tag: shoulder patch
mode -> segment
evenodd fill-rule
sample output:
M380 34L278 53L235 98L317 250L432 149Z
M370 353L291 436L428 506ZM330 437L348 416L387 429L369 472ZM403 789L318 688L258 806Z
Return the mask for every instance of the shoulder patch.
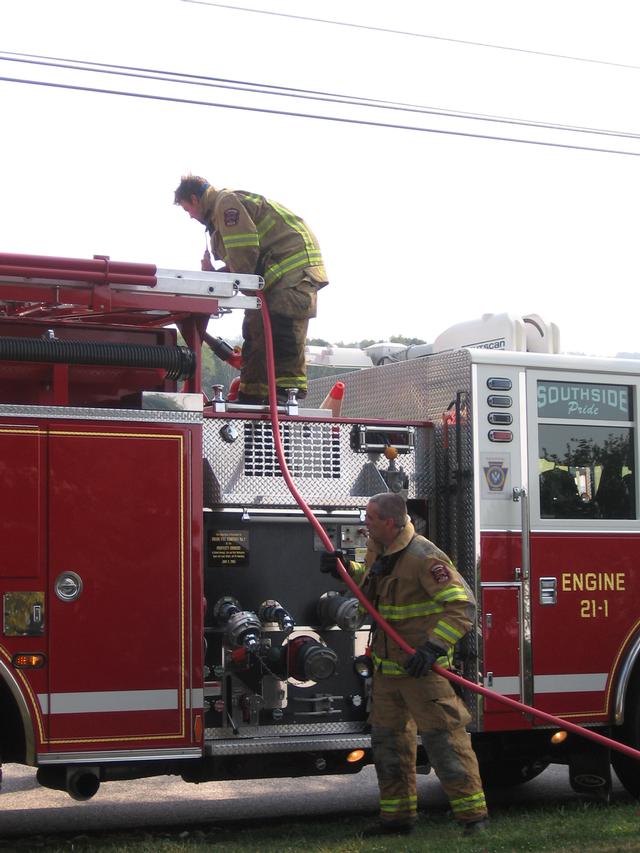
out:
M435 563L431 568L431 573L433 578L436 583L440 584L444 584L448 582L451 578L451 574L448 568L444 564L440 563Z
M239 221L240 215L238 208L229 208L224 210L224 224L228 227L237 225Z

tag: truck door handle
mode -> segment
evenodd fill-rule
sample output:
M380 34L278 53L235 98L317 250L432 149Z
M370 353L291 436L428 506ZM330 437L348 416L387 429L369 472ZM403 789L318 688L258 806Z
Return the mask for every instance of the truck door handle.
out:
M82 579L78 574L72 571L60 573L55 581L54 585L56 596L63 602L75 601L81 594L83 587Z

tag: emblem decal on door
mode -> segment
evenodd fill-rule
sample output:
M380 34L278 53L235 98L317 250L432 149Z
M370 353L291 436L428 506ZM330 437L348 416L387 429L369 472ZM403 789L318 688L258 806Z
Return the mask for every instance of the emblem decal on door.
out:
M509 468L505 465L503 460L489 460L483 469L487 485L490 492L502 492L504 489Z

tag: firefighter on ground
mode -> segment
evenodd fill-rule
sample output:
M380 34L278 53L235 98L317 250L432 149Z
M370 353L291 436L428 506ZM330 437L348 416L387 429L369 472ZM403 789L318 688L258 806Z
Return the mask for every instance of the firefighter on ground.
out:
M486 803L476 757L466 727L472 717L448 680L431 670L434 662L447 669L451 664L454 646L473 626L476 603L473 594L446 554L424 537L417 534L407 515L405 500L398 494L384 493L373 496L367 504L365 522L369 536L365 564L341 560L382 617L416 650L410 658L380 627L374 627L371 645L373 668L372 701L370 717L372 747L380 794L380 821L365 834L412 832L417 818L416 771L416 727L429 760L449 799L453 816L469 834L484 830L488 823ZM340 552L322 554L321 570L339 577L336 562Z
M276 380L279 399L287 400L286 388L296 387L300 399L306 397L307 385L305 349L309 318L316 317L317 291L328 283L318 243L314 235L303 220L278 203L253 193L214 188L203 177L184 175L175 193L174 203L182 207L191 217L204 224L210 236L214 259L224 262L226 271L244 274L257 274L264 278L264 291L272 326ZM242 360L238 401L250 403L267 402L268 391L263 326L260 310L246 310L242 330L243 337ZM201 268L212 270L210 255L206 250Z

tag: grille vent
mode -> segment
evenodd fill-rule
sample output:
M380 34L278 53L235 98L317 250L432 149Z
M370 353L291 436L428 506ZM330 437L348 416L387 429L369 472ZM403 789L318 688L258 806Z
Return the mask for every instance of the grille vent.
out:
M280 424L280 434L287 466L292 476L302 478L341 478L340 454L340 430L338 425L327 423L303 423L285 422ZM282 477L276 456L271 423L257 421L250 421L244 423L244 475L250 477Z

